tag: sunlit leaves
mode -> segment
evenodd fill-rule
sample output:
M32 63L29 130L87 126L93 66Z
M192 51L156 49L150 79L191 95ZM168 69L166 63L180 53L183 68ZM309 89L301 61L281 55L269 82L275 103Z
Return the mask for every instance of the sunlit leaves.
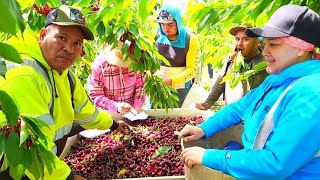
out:
M150 101L153 105L155 109L161 108L165 108L166 110L169 106L171 108L178 107L178 102L177 91L173 87L163 84L162 79L161 79L157 76L147 73L145 86L145 90L150 96Z
M9 124L12 125L16 125L20 113L18 108L17 106L11 97L5 92L1 90L0 91L0 101L1 109L5 115Z
M0 19L0 32L3 32L8 33L14 35L16 34L17 29L19 29L23 32L25 28L25 26L22 18L21 13L16 1L14 0L3 0L1 1L0 2L0 10L1 14Z
M18 52L15 48L10 45L6 44L0 42L0 57L4 58L4 59L12 61L12 62L21 63L23 62Z
M141 18L141 20L143 23L146 19L149 13L148 13L146 4L148 3L148 0L141 0L139 4L139 8L138 11Z
M9 135L5 144L5 151L8 158L9 162L11 165L16 166L20 163L23 153L23 152L22 148L19 148L19 138L15 132L16 131L11 131Z

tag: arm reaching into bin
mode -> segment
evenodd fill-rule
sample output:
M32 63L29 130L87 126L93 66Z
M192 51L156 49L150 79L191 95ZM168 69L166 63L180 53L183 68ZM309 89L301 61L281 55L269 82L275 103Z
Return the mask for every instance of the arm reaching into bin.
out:
M188 168L192 168L195 165L201 165L202 163L202 158L206 150L206 149L199 147L192 147L184 149L183 150L181 154L182 161Z
M178 140L180 143L182 136L185 142L197 140L204 136L205 135L204 131L200 128L196 126L187 125L180 131L179 135Z

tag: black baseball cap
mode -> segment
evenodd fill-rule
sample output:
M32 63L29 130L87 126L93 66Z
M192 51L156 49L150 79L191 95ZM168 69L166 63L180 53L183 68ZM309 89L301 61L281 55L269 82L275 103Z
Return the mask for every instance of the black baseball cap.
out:
M155 21L154 19L154 22L159 23L171 23L175 21L175 20L171 14L166 10L162 10L162 12L161 10L158 17Z
M247 36L252 37L284 37L293 36L315 45L315 46L320 47L320 16L312 10L305 6L291 5L285 5L276 10L271 17L265 26L261 27L254 28L250 28L246 29Z
M84 39L90 40L94 40L94 36L91 30L87 27L86 26L85 19L81 11L78 9L65 5L63 5L50 11L47 16L45 23L45 27L49 26L50 24L54 24L62 26L75 26L79 27L82 31L84 35Z

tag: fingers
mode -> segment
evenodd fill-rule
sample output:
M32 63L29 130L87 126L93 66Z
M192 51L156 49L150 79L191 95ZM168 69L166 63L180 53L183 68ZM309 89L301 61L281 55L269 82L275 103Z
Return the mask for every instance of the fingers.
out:
M142 108L140 107L135 107L135 109L139 114L141 112Z
M126 103L119 103L118 106L118 111L121 113L125 113L130 112L130 111L132 107L130 104Z
M190 148L187 148L183 150L181 154L181 156L183 164L185 164L188 168L192 168L195 163L194 162L192 159L192 157L190 153Z
M191 127L190 125L186 125L180 132L178 137L178 141L180 142L182 137L184 137L190 135L191 129L190 131Z

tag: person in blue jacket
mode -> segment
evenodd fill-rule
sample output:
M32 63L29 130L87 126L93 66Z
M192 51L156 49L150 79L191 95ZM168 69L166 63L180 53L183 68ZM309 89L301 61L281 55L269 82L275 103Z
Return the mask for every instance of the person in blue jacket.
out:
M245 31L249 37L263 37L264 48L263 54L267 62L266 71L270 74L261 85L251 91L244 97L237 102L229 105L219 111L198 126L185 126L180 133L179 140L183 137L185 142L209 137L218 132L233 125L237 124L244 120L244 130L242 136L243 149L237 150L204 149L199 147L192 147L184 149L180 155L185 165L191 168L195 165L202 165L228 174L238 179L320 179L320 104L320 67L319 54L315 53L315 48L320 46L320 16L310 9L304 6L292 5L285 5L276 10L264 27L250 28ZM279 98L279 103L270 121L265 119L267 113ZM289 85L292 86L281 99L279 97ZM264 135L260 129L269 129L265 127L270 127L270 132ZM263 143L259 137L267 137Z

